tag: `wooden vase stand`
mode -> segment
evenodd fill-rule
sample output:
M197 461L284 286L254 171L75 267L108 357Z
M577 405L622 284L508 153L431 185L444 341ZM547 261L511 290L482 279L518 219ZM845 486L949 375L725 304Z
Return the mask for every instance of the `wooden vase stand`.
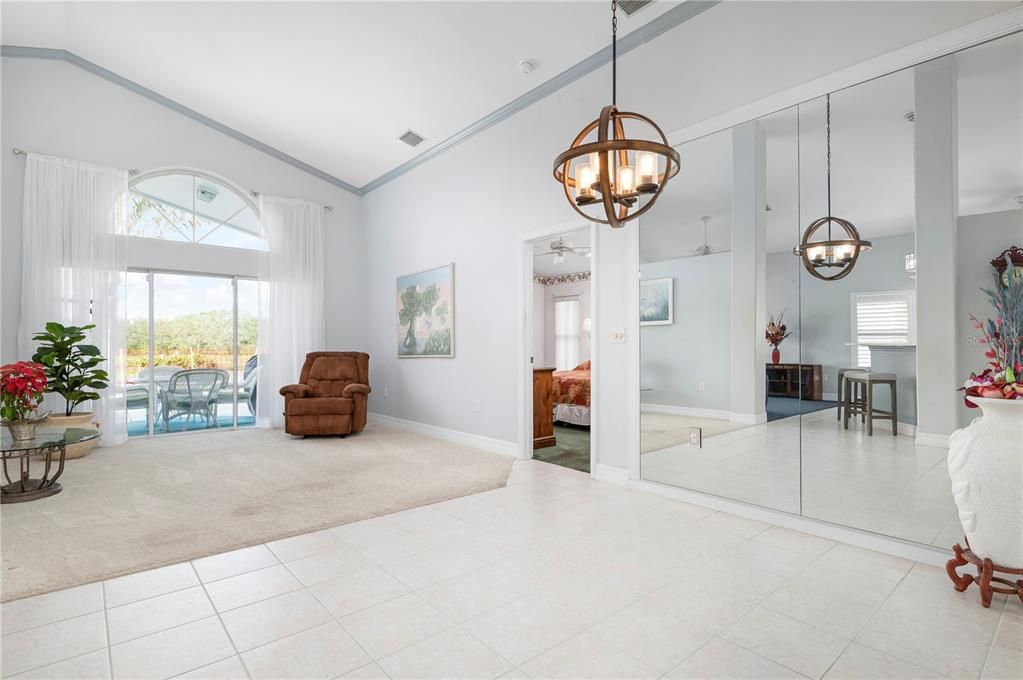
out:
M1010 568L994 564L990 558L981 558L974 554L968 544L964 550L959 543L953 547L954 557L946 563L946 571L953 583L956 590L963 593L975 580L979 586L982 606L986 608L990 607L994 592L1018 596L1023 604L1023 578L1012 580L993 575L999 573L1023 577L1023 568ZM969 574L958 575L957 568L971 563L977 567L977 575Z

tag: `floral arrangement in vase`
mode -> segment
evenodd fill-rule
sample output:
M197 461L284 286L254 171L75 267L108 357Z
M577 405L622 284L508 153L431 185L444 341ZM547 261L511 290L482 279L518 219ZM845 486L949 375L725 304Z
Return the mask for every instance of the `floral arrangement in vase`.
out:
M0 413L14 440L25 440L34 438L35 425L47 416L37 417L38 408L42 401L44 392L47 386L47 379L42 365L34 362L17 362L0 366Z
M777 364L780 362L780 351L779 346L784 340L792 334L788 330L783 320L784 312L775 319L773 316L769 318L765 333L765 340L773 347L772 356L772 363Z
M986 347L984 354L989 366L980 373L973 373L960 390L965 392L964 403L971 408L976 408L970 397L994 399L1023 399L1023 278L1015 276L1013 262L1006 257L1008 276L1004 277L996 272L994 289L982 289L994 308L995 318L983 322L973 315L969 316L980 333L978 343Z

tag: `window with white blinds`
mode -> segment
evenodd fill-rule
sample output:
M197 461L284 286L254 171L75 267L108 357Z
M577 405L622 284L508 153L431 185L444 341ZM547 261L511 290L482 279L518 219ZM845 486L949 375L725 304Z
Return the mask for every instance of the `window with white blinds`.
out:
M855 293L851 295L852 362L856 368L871 367L871 354L868 344L881 345L906 346L915 344L915 291L901 291L870 293Z
M579 364L580 348L580 301L576 299L555 300L554 308L555 314L555 366L557 370L570 370Z

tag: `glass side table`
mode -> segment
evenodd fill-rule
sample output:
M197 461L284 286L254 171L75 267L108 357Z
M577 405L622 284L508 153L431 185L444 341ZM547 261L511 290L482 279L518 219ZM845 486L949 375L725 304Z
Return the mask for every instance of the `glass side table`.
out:
M0 454L2 458L3 484L0 488L0 503L5 504L35 500L59 493L63 489L57 481L64 469L66 447L72 444L97 438L100 434L96 429L74 428L38 428L34 440L14 441L8 430L4 427L0 433ZM38 475L41 467L41 477L31 477L32 467Z

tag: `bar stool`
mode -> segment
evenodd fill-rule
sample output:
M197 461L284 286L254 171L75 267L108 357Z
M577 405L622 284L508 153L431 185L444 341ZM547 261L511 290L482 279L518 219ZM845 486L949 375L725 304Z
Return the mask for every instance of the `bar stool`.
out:
M836 419L841 422L842 418L843 407L845 403L844 398L844 375L849 372L855 371L860 372L870 372L870 367L865 367L863 368L842 368L838 369L837 388L838 406Z
M898 435L896 374L890 373L878 373L863 371L848 371L844 374L845 386L843 402L845 406L844 427L848 429L849 417L859 414L862 422L866 423L868 437L873 435L873 417L880 417L891 421L893 437ZM875 385L889 385L891 404L891 411L885 411L873 408L873 389Z

